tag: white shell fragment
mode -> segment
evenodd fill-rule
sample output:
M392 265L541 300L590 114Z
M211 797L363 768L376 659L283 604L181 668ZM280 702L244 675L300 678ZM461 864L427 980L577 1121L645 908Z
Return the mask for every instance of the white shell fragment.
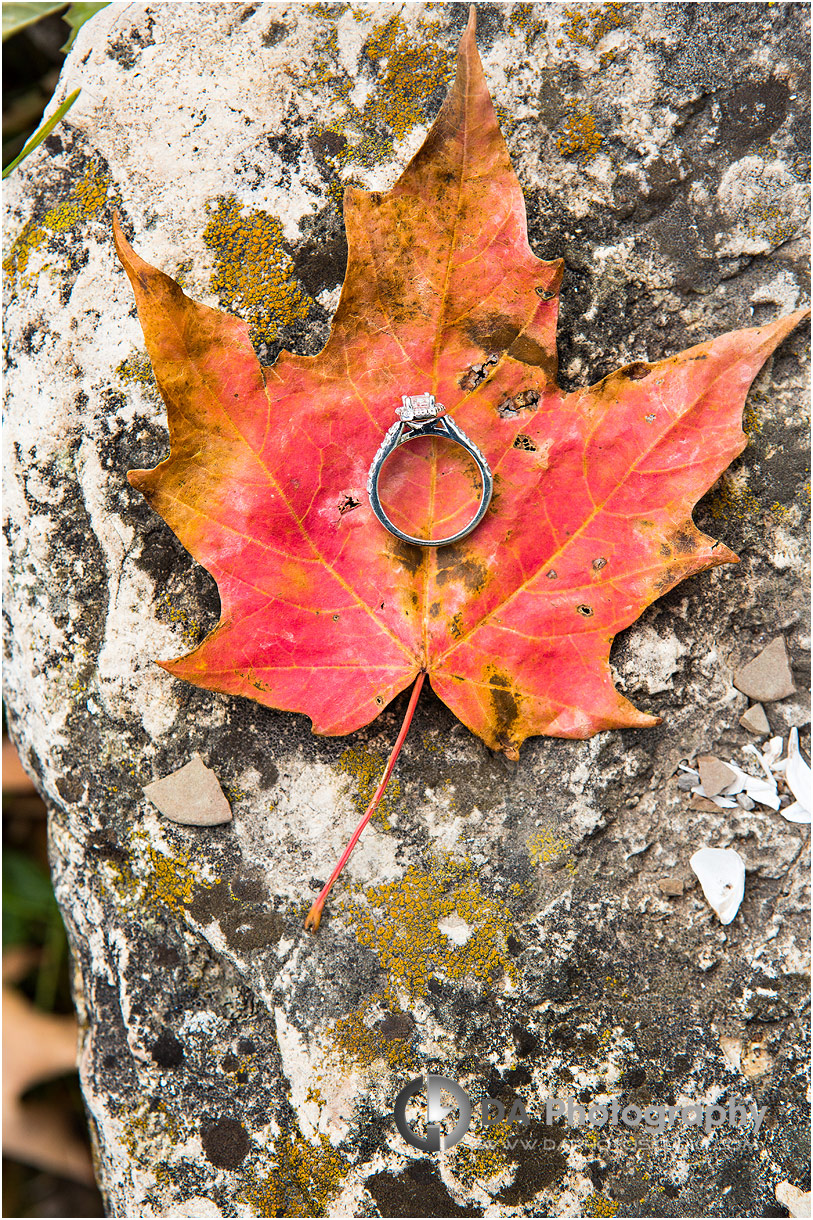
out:
M214 771L207 767L199 755L195 753L189 762L166 777L144 786L143 792L165 817L178 824L208 826L223 824L232 820L232 812Z
M703 848L694 853L690 859L690 865L700 882L704 895L722 923L726 926L734 919L744 896L745 872L744 862L736 850L729 848L725 849Z
M810 824L813 802L810 766L803 759L799 749L798 736L798 729L794 727L790 732L787 757L785 765L785 781L796 799L794 803L780 810L783 817L790 822Z

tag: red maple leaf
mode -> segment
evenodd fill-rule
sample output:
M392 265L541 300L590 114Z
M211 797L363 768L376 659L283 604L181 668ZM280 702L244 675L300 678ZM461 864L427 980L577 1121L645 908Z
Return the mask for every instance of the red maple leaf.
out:
M739 423L748 387L766 358L806 314L802 311L762 327L730 333L658 362L627 365L588 388L565 394L556 386L556 323L562 262L541 262L529 249L523 196L497 124L475 44L473 12L459 50L457 78L423 146L389 193L346 190L347 272L328 344L315 358L283 352L269 369L259 366L244 322L190 300L172 279L139 259L116 226L117 250L134 288L149 355L168 410L171 455L153 470L130 472L131 481L217 581L223 611L218 626L192 654L162 664L171 674L201 686L310 716L317 734L346 734L370 722L391 699L423 673L454 714L489 745L515 758L525 737L536 734L583 738L602 730L658 723L614 690L608 662L612 641L647 605L688 576L737 557L693 525L691 509L747 443ZM495 476L495 494L485 520L462 543L421 548L397 540L375 519L366 492L367 473L402 395L432 393L484 454ZM423 439L398 449L386 466L384 497L392 521L411 536L440 537L454 533L472 514L472 469L462 449Z

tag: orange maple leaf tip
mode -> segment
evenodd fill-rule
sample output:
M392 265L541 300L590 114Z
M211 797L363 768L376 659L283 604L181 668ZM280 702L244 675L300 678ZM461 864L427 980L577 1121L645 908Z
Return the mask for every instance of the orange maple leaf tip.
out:
M348 734L368 724L422 673L457 718L490 747L515 760L529 735L584 738L607 730L658 724L615 690L609 666L611 642L656 599L687 577L737 557L695 527L691 510L746 444L740 421L749 385L765 360L808 311L705 341L683 353L618 369L594 385L566 393L557 385L556 330L562 263L537 259L528 243L524 199L497 122L476 46L474 5L459 48L457 77L421 149L389 192L347 191L348 269L327 346L314 358L283 351L270 368L260 367L245 322L191 300L175 281L137 256L114 218L116 249L133 288L148 351L167 410L171 453L155 469L130 471L129 479L218 583L222 617L213 632L188 655L160 662L169 674L202 687L310 716L316 734ZM458 544L421 548L397 541L375 517L366 494L367 473L403 395L432 394L482 453L494 475L495 495L481 524ZM397 449L386 462L380 495L388 517L402 533L422 539L450 536L471 518L475 479L466 451L426 438Z

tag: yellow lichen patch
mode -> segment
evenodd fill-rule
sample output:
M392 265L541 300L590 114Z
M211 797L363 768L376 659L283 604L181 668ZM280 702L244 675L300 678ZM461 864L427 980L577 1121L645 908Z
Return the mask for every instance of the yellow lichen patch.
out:
M603 136L596 130L593 113L589 109L583 113L573 110L567 119L565 132L556 139L557 146L563 157L578 156L584 165L592 160L597 154L603 142Z
M367 1000L360 1009L334 1022L331 1037L333 1048L341 1057L343 1062L349 1061L363 1068L369 1067L378 1060L384 1060L391 1069L410 1070L415 1066L415 1057L408 1037L387 1037L380 1028L369 1024L370 1011L381 997L375 996Z
M187 645L194 646L200 642L201 628L198 622L190 618L184 610L171 603L168 592L165 588L161 593L156 603L157 608L162 618L180 626L182 635Z
M582 1204L582 1210L584 1215L594 1217L611 1217L616 1215L618 1211L618 1204L602 1195L594 1193L587 1197Z
M430 36L418 42L405 25L400 15L396 15L373 31L365 43L364 52L380 72L376 98L365 106L364 117L367 121L373 118L385 123L397 139L427 119L426 106L429 98L439 85L448 86L454 74L454 63L442 41L431 37L432 30L428 24L425 31Z
M133 353L118 365L116 369L116 376L125 383L134 383L155 388L156 384L152 365L146 353Z
M106 861L105 866L112 874L120 896L140 909L160 913L169 909L178 914L191 903L195 886L209 886L207 882L201 879L199 868L185 852L172 855L158 850L150 841L146 831L138 827L130 833L131 862L124 864Z
M13 243L7 257L2 263L10 288L26 289L35 282L36 276L32 274L25 275L32 252L47 242L50 236L64 233L75 228L83 221L96 215L107 203L111 179L96 166L91 166L67 198L46 212L41 218L27 222Z
M540 866L549 864L560 859L565 853L570 851L571 844L564 838L555 834L547 828L540 831L528 842L529 856L533 865ZM567 859L566 867L568 872L572 874L576 874L576 864L572 856Z
M504 1120L480 1129L479 1142L472 1142L474 1138L470 1133L457 1149L451 1160L451 1170L464 1187L469 1187L475 1182L482 1182L500 1175L509 1167L510 1162L505 1149L506 1140L515 1137L517 1128L513 1124Z
M569 41L577 46L593 49L609 32L624 25L623 9L624 5L620 1L597 6L586 6L576 9L569 9L565 11L566 22L563 28L563 34Z
M252 1185L245 1192L246 1200L258 1217L320 1217L326 1214L328 1202L338 1193L346 1178L349 1166L344 1156L333 1148L327 1136L321 1135L318 1144L312 1144L303 1139L299 1133L293 1134L286 1130L278 1139L274 1152L277 1167L265 1180Z
M760 515L761 507L759 502L747 486L744 472L739 471L725 471L718 483L709 505L712 515L719 520L729 520L732 516L742 520L752 519Z
M248 321L258 340L270 342L277 338L282 327L309 316L311 302L295 281L293 263L285 248L281 226L278 220L266 212L256 211L244 215L240 204L233 195L219 199L210 212L210 218L204 232L204 242L215 254L215 266L211 279L211 288L217 294L223 308L242 316Z
M338 772L351 778L355 784L355 792L351 795L359 814L363 814L369 805L380 781L387 761L377 753L348 747L342 754L336 765ZM372 818L385 826L389 826L390 817L397 812L402 796L402 789L397 777L392 777Z
M750 238L764 241L773 246L787 241L797 233L799 226L787 213L782 207L775 204L758 204L750 208L747 223L747 231Z
M389 977L387 999L394 1004L399 994L410 998L424 995L433 974L455 983L493 987L506 975L514 983L518 973L505 945L513 924L511 913L503 903L484 894L469 863L446 859L429 872L412 867L397 881L355 892L344 905L359 943L375 952ZM449 919L458 930L467 924L469 937L460 945L438 926Z
M176 1119L169 1111L165 1103L155 1098L147 1098L141 1102L128 1115L122 1126L120 1139L133 1163L151 1171L159 1182L167 1177L167 1166L165 1160L155 1158L155 1147L163 1142L168 1153L182 1141Z
M355 178L341 173L349 162L368 167L377 165L392 155L394 141L428 119L427 109L433 92L449 85L454 74L454 59L440 34L440 22L424 19L418 22L419 38L414 30L410 31L399 14L371 30L362 50L362 61L370 65L377 78L375 87L361 110L350 97L358 81L341 67L334 18L317 45L308 83L331 96L339 109L322 132L343 138L332 149L325 145L321 156L336 175L327 189L339 205L345 185L361 185ZM317 143L321 133L315 131Z

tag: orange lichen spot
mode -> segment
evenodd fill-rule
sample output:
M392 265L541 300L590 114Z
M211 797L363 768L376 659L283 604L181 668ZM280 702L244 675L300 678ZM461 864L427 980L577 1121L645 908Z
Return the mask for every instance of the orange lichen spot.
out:
M223 308L246 318L259 341L272 342L286 324L309 317L312 302L295 281L292 259L286 250L280 221L262 210L244 214L237 199L231 195L219 199L210 210L210 218L203 235L205 244L215 253L215 266L210 283Z
M96 165L92 165L67 197L40 217L28 221L14 241L8 255L2 264L11 289L26 289L36 281L36 273L26 273L32 253L40 247L47 244L54 235L64 234L79 227L84 221L97 215L107 204L111 184L109 176ZM71 259L66 259L66 265L71 266Z
M557 146L563 157L577 157L585 164L592 160L597 154L603 142L602 134L596 129L594 116L589 109L583 113L573 110L567 119L565 132L556 139Z
M320 1217L327 1214L327 1205L339 1191L347 1176L349 1166L345 1157L333 1148L327 1136L321 1134L317 1143L307 1142L299 1132L285 1130L276 1142L273 1154L276 1163L272 1172L261 1181L252 1183L245 1191L245 1200L257 1217Z
M613 2L598 6L588 6L565 10L566 21L563 32L568 40L577 46L593 49L612 30L623 26L625 22L623 14L624 4L620 2Z
M510 911L500 900L485 895L469 863L446 857L426 872L413 866L397 881L355 892L343 905L360 944L375 951L389 978L386 998L397 1004L399 994L411 998L424 995L433 975L453 983L492 989L506 976L514 983L517 969L507 950L507 938L514 924Z

